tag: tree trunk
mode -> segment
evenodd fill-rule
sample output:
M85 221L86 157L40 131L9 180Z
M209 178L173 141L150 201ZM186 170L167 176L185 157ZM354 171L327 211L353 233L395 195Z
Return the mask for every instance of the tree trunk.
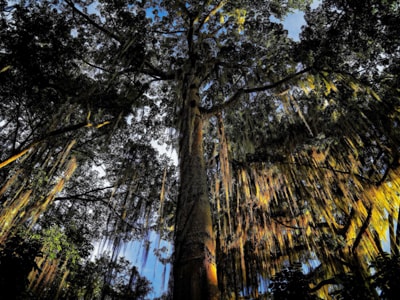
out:
M209 200L203 149L203 119L199 110L199 81L195 78L188 76L184 81L182 86L183 94L183 106L181 118L180 157L180 189L176 216L175 241L175 253L173 270L174 278L173 298L177 300L184 299L218 299L218 289L215 256L215 238L213 232L211 213L211 208Z

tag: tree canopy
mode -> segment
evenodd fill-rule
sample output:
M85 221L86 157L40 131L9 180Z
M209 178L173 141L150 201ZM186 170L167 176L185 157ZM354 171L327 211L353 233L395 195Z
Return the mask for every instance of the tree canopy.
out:
M174 253L165 254L162 247L155 252L161 262L173 266L169 293L175 299L239 299L244 296L259 299L289 299L293 293L307 299L394 299L400 243L399 215L400 153L399 109L400 105L400 4L391 0L347 1L324 0L314 9L308 0L279 1L215 0L202 1L158 0L141 1L129 0L102 1L70 0L11 1L1 0L0 5L0 144L0 269L13 268L21 270L13 283L1 272L0 284L19 299L33 297L44 299L110 299L145 298L150 284L125 260L118 257L128 241L143 240L149 252L151 231L174 245ZM280 21L296 10L304 11L306 21L298 41L291 39ZM93 245L102 240L109 255L90 262ZM166 153L159 153L157 143L178 154L178 167Z

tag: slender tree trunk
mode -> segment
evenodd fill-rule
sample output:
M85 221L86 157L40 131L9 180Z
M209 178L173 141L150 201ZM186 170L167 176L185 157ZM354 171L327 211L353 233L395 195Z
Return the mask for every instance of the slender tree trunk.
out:
M191 76L187 76L183 83L183 106L181 120L180 155L180 192L178 201L175 234L175 257L173 269L174 281L173 298L177 300L184 299L218 299L219 294L215 258L215 238L213 232L211 213L211 208L209 200L203 149L203 119L199 110L199 81Z

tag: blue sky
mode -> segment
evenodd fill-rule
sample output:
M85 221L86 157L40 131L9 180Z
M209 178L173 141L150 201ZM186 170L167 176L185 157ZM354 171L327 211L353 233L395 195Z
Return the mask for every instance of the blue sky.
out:
M300 11L296 10L293 14L288 15L282 22L285 29L288 30L289 36L290 37L295 40L299 40L299 36L301 32L301 26L306 25L306 23L304 19L304 13ZM311 6L312 8L316 8L321 2L321 0L314 0L312 5ZM275 19L275 22L279 21Z
M301 26L305 25L306 23L304 19L304 13L298 11L288 16L283 20L283 25L286 30L288 30L289 36L290 37L295 40L299 40L299 36L301 32Z
M154 254L154 248L165 246L168 249L163 258L169 257L172 253L173 249L171 244L164 241L159 241L158 235L154 232L150 232L149 242L151 243L147 258L148 259L144 259L145 255L146 257L144 243L140 241L135 241L128 244L125 253L122 254L133 263L138 269L141 275L146 277L152 284L153 291L149 295L150 299L160 297L168 288L169 275L171 270L169 265L163 265Z

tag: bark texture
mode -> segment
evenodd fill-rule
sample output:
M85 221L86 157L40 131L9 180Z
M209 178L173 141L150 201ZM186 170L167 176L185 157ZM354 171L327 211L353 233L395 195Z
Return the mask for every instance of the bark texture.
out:
M174 275L174 300L189 299L193 300L202 299L219 299L215 255L215 244L208 191L203 149L203 118L199 110L199 81L195 78L187 77L183 83L185 92L182 96L184 101L181 118L180 163L180 192L178 201L176 225Z

